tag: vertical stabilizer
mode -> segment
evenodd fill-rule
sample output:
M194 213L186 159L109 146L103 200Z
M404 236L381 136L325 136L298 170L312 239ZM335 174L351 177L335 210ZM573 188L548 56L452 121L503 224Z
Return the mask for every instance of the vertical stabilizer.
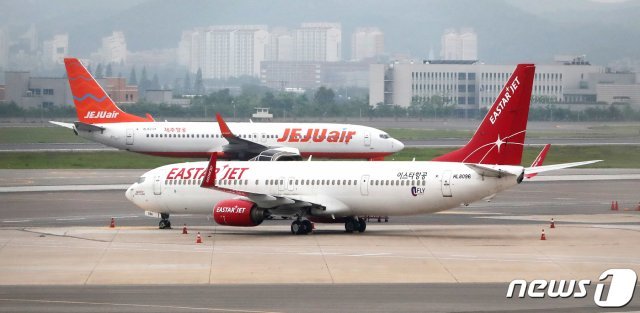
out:
M505 85L494 103L469 142L464 147L432 160L439 161L504 165L520 165L521 161L526 132L527 122L535 70L535 64L519 64Z
M147 117L141 117L126 113L119 108L117 106L94 78L81 63L77 58L65 58L64 60L72 95L76 109L77 115L79 121L87 124L106 123L129 122L150 122L154 120L148 114Z

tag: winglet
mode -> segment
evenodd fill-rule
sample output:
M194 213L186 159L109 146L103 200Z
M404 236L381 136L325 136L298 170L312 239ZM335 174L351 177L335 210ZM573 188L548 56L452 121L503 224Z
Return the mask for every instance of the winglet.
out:
M206 169L204 178L201 184L202 189L203 188L215 188L216 176L216 175L217 153L212 153L208 165Z
M530 167L537 167L542 166L543 163L546 157L546 155L551 145L547 143L532 163ZM529 179L534 177L539 173L527 173L529 174L525 174L525 178Z
M216 118L220 128L222 134L224 138L235 137L236 137L231 131L230 129L222 117L219 113L216 113Z

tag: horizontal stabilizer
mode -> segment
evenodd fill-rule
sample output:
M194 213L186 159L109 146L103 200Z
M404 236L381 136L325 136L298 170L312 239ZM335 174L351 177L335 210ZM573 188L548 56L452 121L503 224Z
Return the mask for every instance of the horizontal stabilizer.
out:
M48 121L51 123L55 125L71 129L74 129L74 124L70 123L59 122L55 121Z
M540 166L525 168L525 175L531 174L535 174L550 171L557 170L585 165L601 162L603 160L589 160L591 161L586 161L567 163L556 164L552 165Z
M101 132L105 130L105 128L91 124L80 122L74 122L75 128L75 129L79 131L83 131L92 132L92 131Z
M510 171L499 166L490 165L476 164L465 164L469 167L475 171L479 174L483 176L490 177L501 177L509 175L516 176L520 175L520 173L514 173Z

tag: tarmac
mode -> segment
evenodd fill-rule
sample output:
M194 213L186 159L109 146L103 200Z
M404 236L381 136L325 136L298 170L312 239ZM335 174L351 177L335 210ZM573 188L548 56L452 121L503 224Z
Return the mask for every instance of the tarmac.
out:
M255 228L234 228L217 226L205 216L172 216L174 230L158 230L155 219L147 217L124 198L122 190L5 192L0 194L0 311L12 312L69 311L128 312L234 311L239 312L390 312L527 310L600 311L592 297L601 272L611 268L628 268L640 273L640 213L637 209L639 177L631 176L615 179L608 175L637 175L638 170L570 170L536 181L528 181L496 197L490 202L482 202L437 214L412 217L391 217L389 223L370 222L364 234L346 234L341 224L318 224L314 234L295 236L288 231L289 221L268 221ZM1 171L0 187L45 186L120 184L134 180L143 170L111 171L57 171ZM508 283L515 279L591 280L587 298L554 299L505 298ZM640 310L640 298L636 296L623 311ZM611 200L619 201L619 211L610 210ZM179 226L187 222L189 234L183 235ZM203 244L195 243L196 232L201 232ZM107 226L114 215L117 221L114 229ZM546 240L539 240L544 228ZM23 184L11 183L21 177ZM556 228L549 228L552 217Z

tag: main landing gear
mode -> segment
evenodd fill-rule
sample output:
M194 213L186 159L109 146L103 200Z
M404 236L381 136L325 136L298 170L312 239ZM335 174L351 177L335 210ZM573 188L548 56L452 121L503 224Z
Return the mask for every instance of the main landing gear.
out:
M291 233L297 235L301 235L310 233L313 229L312 223L308 220L303 220L299 218L298 218L292 222L291 227Z
M169 214L165 213L161 213L161 220L159 223L159 229L171 229L171 223L169 219Z
M361 233L365 231L366 229L366 221L364 218L348 217L345 222L345 229L347 233L352 233L355 231L357 231Z

